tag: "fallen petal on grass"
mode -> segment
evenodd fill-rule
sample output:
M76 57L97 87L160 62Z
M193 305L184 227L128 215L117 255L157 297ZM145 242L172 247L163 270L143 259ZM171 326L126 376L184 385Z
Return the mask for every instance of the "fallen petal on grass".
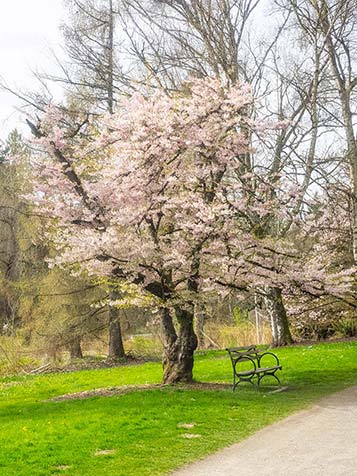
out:
M177 426L179 428L189 429L194 428L195 424L196 423L178 423Z
M116 450L114 449L107 449L103 450L99 450L94 453L94 456L111 455L116 453Z

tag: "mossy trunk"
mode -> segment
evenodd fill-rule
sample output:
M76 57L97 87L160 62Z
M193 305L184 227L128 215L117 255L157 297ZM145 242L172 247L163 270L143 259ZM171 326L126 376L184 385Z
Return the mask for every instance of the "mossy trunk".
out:
M162 326L164 342L163 367L163 383L176 383L183 382L187 383L192 382L193 377L194 352L197 347L197 338L194 331L194 310L192 305L192 309L176 309L176 316L178 324L178 329L177 333L173 321L169 310L165 309L162 310Z
M75 337L70 340L69 345L70 358L73 359L82 359L83 357L83 355L81 345L81 338L78 336Z
M126 357L123 343L121 327L120 318L120 310L115 307L111 306L109 308L109 343L108 360L114 360Z
M195 329L198 341L198 348L200 349L204 349L206 348L206 344L204 330L206 318L206 313L205 315L204 309L201 309L197 306L195 310L195 318L196 324Z
M275 287L270 287L265 289L266 296L265 297L265 306L269 317L272 335L272 346L275 347L285 346L293 342L292 336L290 330L286 311L282 297L282 289Z

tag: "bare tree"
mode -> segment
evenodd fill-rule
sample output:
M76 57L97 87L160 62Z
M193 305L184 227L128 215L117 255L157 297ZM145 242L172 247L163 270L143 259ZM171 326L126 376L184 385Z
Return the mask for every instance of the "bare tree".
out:
M127 35L127 51L133 61L140 65L143 83L159 86L169 91L181 87L182 80L188 76L212 76L223 77L234 84L239 79L246 80L246 66L240 52L250 19L261 0L198 0L194 1L150 0L121 0L119 11L122 29Z
M92 110L96 108L100 110L105 110L110 114L114 114L116 99L116 95L121 94L121 85L119 81L122 76L117 61L117 45L115 39L115 18L116 14L113 4L113 0L67 0L70 16L70 23L63 26L63 30L65 41L65 48L70 62L68 66L62 65L63 78L51 78L62 82L70 87L69 101L73 100L84 104L80 107ZM120 311L109 304L108 308L109 322L109 344L108 359L124 358L125 354L120 323ZM114 289L110 298L115 301L116 293Z
M329 110L330 117L334 120L336 129L342 128L344 132L346 148L345 157L350 169L350 183L352 207L352 235L353 239L352 248L355 264L357 260L357 141L355 131L355 126L357 78L357 0L289 0L288 5L294 13L301 29L309 39L318 36L320 44L327 54L331 76L334 86L338 106L336 112L336 103L333 97L329 97L331 106Z
M43 81L54 81L60 83L67 92L67 101L70 105L75 101L74 107L93 112L106 110L113 114L116 101L116 96L122 92L123 76L118 60L119 46L119 40L116 31L116 17L117 13L114 8L113 0L65 0L68 14L67 21L61 26L64 39L64 59L54 54L59 70L58 75L45 74L39 75Z

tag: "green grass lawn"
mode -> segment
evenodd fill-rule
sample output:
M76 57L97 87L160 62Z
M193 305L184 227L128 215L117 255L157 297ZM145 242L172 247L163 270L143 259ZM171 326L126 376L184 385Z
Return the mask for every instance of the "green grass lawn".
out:
M87 371L39 376L5 378L0 380L0 476L45 476L52 475L75 476L157 476L167 474L177 467L245 437L266 425L310 404L325 395L357 383L357 342L342 343L285 348L277 351L283 366L280 376L283 384L288 386L288 390L280 393L270 393L268 388L257 390L246 384L233 393L229 390L189 390L181 388L167 387L135 392L113 397L96 397L80 400L58 402L44 401L54 396L91 389L132 384L157 383L161 378L161 367L158 362L112 369ZM211 352L196 357L195 380L210 382L231 382L231 364L224 352ZM179 423L195 423L193 428L182 428ZM186 438L194 433L200 437ZM105 454L99 452L105 450L113 450Z

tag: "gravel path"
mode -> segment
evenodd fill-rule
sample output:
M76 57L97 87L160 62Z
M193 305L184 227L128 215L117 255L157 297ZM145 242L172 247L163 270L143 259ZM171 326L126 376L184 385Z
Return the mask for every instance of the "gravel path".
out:
M174 473L173 476L312 476L357 476L357 387L353 387L322 400L316 405L310 409L293 415L260 431L243 441L184 468Z

